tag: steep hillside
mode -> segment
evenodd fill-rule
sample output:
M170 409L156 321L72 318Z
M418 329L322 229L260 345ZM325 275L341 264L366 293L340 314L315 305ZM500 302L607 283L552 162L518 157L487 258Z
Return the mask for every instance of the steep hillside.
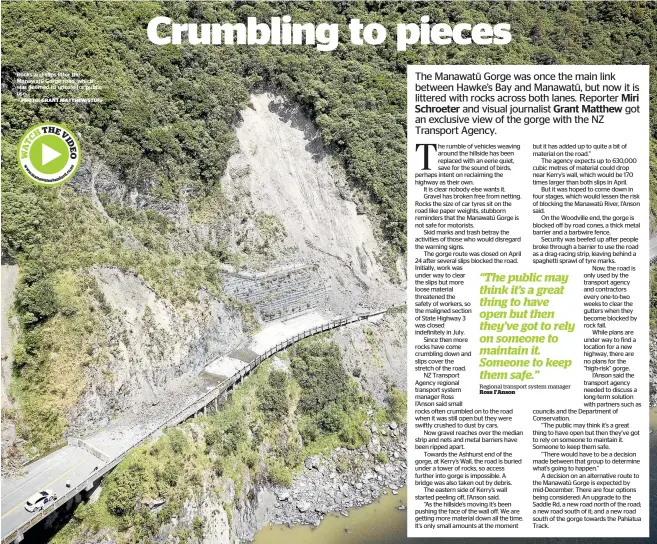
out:
M2 295L1 308L2 329L1 333L2 343L1 363L2 367L1 371L2 387L1 408L4 415L2 419L2 472L17 470L25 461L21 449L21 439L16 434L16 427L14 421L7 414L12 414L15 409L9 389L13 368L13 351L15 343L15 329L17 325L16 320L10 317L10 312L13 304L14 292L18 278L18 266L3 263L1 269L1 291Z
M388 272L397 279L405 275L405 265L399 260L387 272L382 264L385 248L381 233L376 234L376 214L366 195L348 182L342 167L323 144L320 133L297 105L271 93L264 92L251 95L250 107L242 111L236 130L240 150L229 159L227 173L220 181L227 198L239 212L233 216L228 235L230 251L245 251L240 242L244 237L244 232L262 225L262 218L269 217L280 223L282 229L277 242L278 247L263 266L284 262L316 262L331 285L330 308L338 313L349 314L360 309L383 308L406 301L404 285L393 285Z
M54 543L80 543L169 542L186 535L192 542L249 540L267 523L295 523L318 524L325 514L368 504L389 489L394 492L406 482L405 396L395 389L390 389L383 405L367 394L345 368L354 364L329 334L305 340L263 365L236 389L226 405L213 415L201 416L165 433L163 437L134 450L104 481L94 501L77 507L73 519L57 534ZM365 346L358 357L382 357ZM388 343L388 333L383 329L377 333Z
M237 146L224 175L207 196L182 195L175 204L143 186L132 186L98 158L88 159L69 186L49 192L34 188L15 177L4 190L10 202L32 202L49 223L62 222L58 231L36 224L37 234L23 252L14 252L26 265L18 287L16 308L21 330L16 348L16 376L11 389L18 409L8 414L21 430L19 443L30 458L72 436L85 436L142 405L158 404L184 388L211 360L245 342L247 332L257 326L250 307L223 294L223 272L236 269L270 270L292 263L314 263L328 288L328 310L344 315L401 304L405 299L404 285L395 283L403 273L401 260L390 271L382 263L386 245L376 227L376 212L361 192L349 184L341 166L325 148L315 127L296 106L270 93L253 94L251 107L242 111L237 127ZM385 395L386 372L377 367L368 373L381 401ZM395 382L399 383L403 359L396 359ZM21 448L9 447L17 457Z

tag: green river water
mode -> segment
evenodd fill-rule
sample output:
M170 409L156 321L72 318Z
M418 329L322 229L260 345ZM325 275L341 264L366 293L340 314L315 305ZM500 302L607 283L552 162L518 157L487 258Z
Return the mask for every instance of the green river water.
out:
M306 526L296 526L291 529L281 526L271 526L263 529L256 535L255 544L400 544L404 543L429 544L465 543L482 544L489 541L501 544L508 542L540 544L575 544L579 543L596 544L602 542L609 544L616 542L620 544L657 544L657 408L651 408L650 425L653 432L650 442L651 472L651 538L639 539L504 539L443 539L437 534L435 539L407 539L406 534L407 512L398 509L401 500L405 506L407 502L406 489L402 489L397 496L390 494L381 497L379 501L365 507L351 510L348 517L337 515L328 515L316 530Z

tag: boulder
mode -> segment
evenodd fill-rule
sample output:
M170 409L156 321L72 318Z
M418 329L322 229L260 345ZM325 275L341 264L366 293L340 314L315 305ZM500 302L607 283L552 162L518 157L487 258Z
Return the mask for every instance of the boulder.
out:
M305 467L309 470L314 469L312 468L318 469L320 465L320 460L319 456L312 456L307 458L306 458L304 462Z
M297 508L301 513L305 513L309 510L311 506L309 502L305 501L301 501L297 503Z
M372 434L368 443L367 448L370 454L374 455L380 452L381 449L379 437L375 434Z

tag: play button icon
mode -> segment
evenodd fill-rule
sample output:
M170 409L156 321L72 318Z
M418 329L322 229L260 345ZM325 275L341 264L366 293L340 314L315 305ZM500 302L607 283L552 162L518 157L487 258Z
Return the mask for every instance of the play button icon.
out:
M69 150L68 146L64 140L56 135L51 134L47 134L41 136L35 140L30 149L30 157L32 164L32 168L41 174L49 175L54 175L66 168L69 158Z
M42 161L41 165L44 166L54 160L61 156L62 154L44 143L41 144L42 148L41 153Z

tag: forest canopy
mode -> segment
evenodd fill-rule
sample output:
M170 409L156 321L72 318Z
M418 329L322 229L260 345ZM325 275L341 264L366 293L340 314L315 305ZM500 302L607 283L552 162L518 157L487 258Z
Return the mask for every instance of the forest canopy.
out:
M652 2L372 2L239 2L66 2L12 3L4 6L3 67L3 137L14 144L26 126L45 119L67 123L81 134L86 156L96 155L122 174L127 184L148 185L154 192L176 199L181 185L200 192L208 191L222 175L234 145L233 128L239 109L247 106L249 90L259 85L274 86L301 103L322 131L324 140L342 160L352 182L366 189L381 211L385 235L404 252L406 221L405 129L406 125L406 65L413 64L650 64L652 96L655 92L656 27L657 10ZM251 17L265 20L288 15L295 23L339 23L340 33L347 33L349 21L358 17L364 24L377 22L392 30L399 23L418 23L422 16L444 24L510 23L514 39L509 44L471 47L456 45L416 45L398 53L392 31L380 46L354 46L344 34L333 52L302 46L155 46L146 37L147 24L155 17L164 16L181 23L221 22L244 23ZM100 84L102 104L26 104L12 96L17 72L78 72ZM650 136L657 137L657 126L653 110ZM16 247L11 240L3 241L3 251ZM650 187L655 190L654 167Z

